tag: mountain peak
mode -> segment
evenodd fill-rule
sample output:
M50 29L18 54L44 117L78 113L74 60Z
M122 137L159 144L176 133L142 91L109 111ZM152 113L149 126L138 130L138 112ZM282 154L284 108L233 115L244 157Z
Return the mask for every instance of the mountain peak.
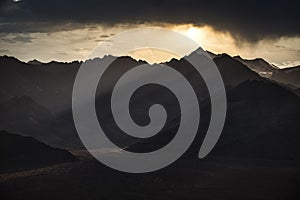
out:
M41 62L36 59L26 62L29 64L36 65L40 65L45 63Z

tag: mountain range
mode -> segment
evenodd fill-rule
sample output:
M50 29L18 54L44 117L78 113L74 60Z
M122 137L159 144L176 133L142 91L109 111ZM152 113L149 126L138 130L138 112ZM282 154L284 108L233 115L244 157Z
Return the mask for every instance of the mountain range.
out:
M297 95L299 91L299 67L284 69L279 69L261 59L247 60L238 57L232 57L226 54L217 55L210 53L222 76L227 91L228 103L227 118L221 138L211 155L236 157L241 156L269 158L276 159L299 159L300 134L298 135L300 114L300 101ZM61 63L57 62L43 63L35 60L27 63L22 62L13 57L3 56L0 60L1 85L0 92L0 129L26 136L31 136L38 140L54 147L78 149L84 148L79 139L73 122L71 106L72 98L72 89L76 74L82 62ZM171 113L167 120L167 124L157 137L140 140L128 137L123 134L117 134L120 130L114 123L111 113L107 108L109 104L101 106L97 103L100 97L106 99L113 90L110 89L104 93L99 93L96 98L96 105L98 118L102 126L112 132L108 137L121 147L137 152L156 149L165 144L173 138L180 120L176 101L172 100L173 96L161 88L154 87L141 90L140 94L134 96L132 100L136 106L132 108L134 113L133 118L142 124L147 122L147 118L143 117L145 104L157 102L167 106L167 111ZM166 64L178 70L188 78L198 91L198 97L204 114L200 123L200 128L197 141L189 152L196 151L202 141L209 122L210 106L209 96L204 82L201 77L195 75L185 59L173 59ZM130 57L119 57L113 64L111 74L118 73L128 66L135 66L146 62L134 60ZM107 56L101 59L97 58L86 62L98 62L111 56ZM150 100L148 97L157 95Z

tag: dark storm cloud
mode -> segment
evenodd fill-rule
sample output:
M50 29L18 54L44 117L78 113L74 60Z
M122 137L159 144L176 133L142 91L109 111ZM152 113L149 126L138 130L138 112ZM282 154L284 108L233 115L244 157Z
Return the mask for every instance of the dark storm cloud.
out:
M260 1L256 0L250 1L205 1L187 0L183 1L175 0L154 0L150 1L132 0L133 1L109 0L104 1L98 0L87 0L83 1L63 0L39 1L41 0L23 0L15 4L12 0L0 3L0 32L54 32L58 30L74 29L87 24L99 24L109 25L123 23L137 23L152 22L181 24L182 23L192 23L196 25L209 25L218 30L231 32L234 36L253 41L263 38L268 38L284 36L295 36L300 34L299 11L299 7L297 1Z

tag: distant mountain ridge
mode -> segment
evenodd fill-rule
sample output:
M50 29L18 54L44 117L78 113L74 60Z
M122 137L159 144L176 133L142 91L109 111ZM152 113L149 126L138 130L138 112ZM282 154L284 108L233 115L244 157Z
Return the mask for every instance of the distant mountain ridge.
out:
M260 75L262 77L267 78L292 89L297 90L300 86L300 66L296 66L282 69L274 65L269 63L262 58L248 59L244 59L240 56L234 56L232 57L225 53L221 54L215 54L211 52L207 51L208 55L213 59L217 59L221 57L227 56L236 60L243 64L253 71ZM8 59L14 60L19 63L27 64L37 66L37 67L41 66L62 65L73 65L82 63L82 61L62 62L52 61L48 63L44 63L39 61L35 59L27 62L27 63L21 61L13 57L5 56L0 56L0 60L10 60ZM147 62L145 61L139 61L142 62Z
M262 77L266 78L291 89L296 91L293 91L299 95L300 95L300 93L297 91L300 87L300 66L296 66L287 68L282 68L282 69L274 65L269 63L265 60L261 58L249 59L245 59L240 56L233 56L232 58L238 61L246 66L250 69L258 74ZM230 56L226 54L215 54L211 52L208 52L210 57L215 60L216 58L221 57L225 55Z

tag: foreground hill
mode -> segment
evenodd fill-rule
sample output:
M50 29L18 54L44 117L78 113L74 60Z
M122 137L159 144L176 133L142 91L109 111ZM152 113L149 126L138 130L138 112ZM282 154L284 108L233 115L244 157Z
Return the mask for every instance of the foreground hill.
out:
M19 97L14 97L4 102L0 103L0 126L2 130L6 130L10 132L15 132L25 136L31 136L40 141L55 147L64 148L77 148L82 145L78 138L71 116L68 120L61 117L54 113L50 112L47 108L36 102L31 98L27 96L21 96Z
M53 148L36 140L31 137L26 137L15 134L12 134L5 131L0 131L0 156L1 158L0 173L5 173L13 171L19 171L27 169L32 169L46 166L55 165L60 163L71 162L77 160L74 156L67 151L59 149Z

